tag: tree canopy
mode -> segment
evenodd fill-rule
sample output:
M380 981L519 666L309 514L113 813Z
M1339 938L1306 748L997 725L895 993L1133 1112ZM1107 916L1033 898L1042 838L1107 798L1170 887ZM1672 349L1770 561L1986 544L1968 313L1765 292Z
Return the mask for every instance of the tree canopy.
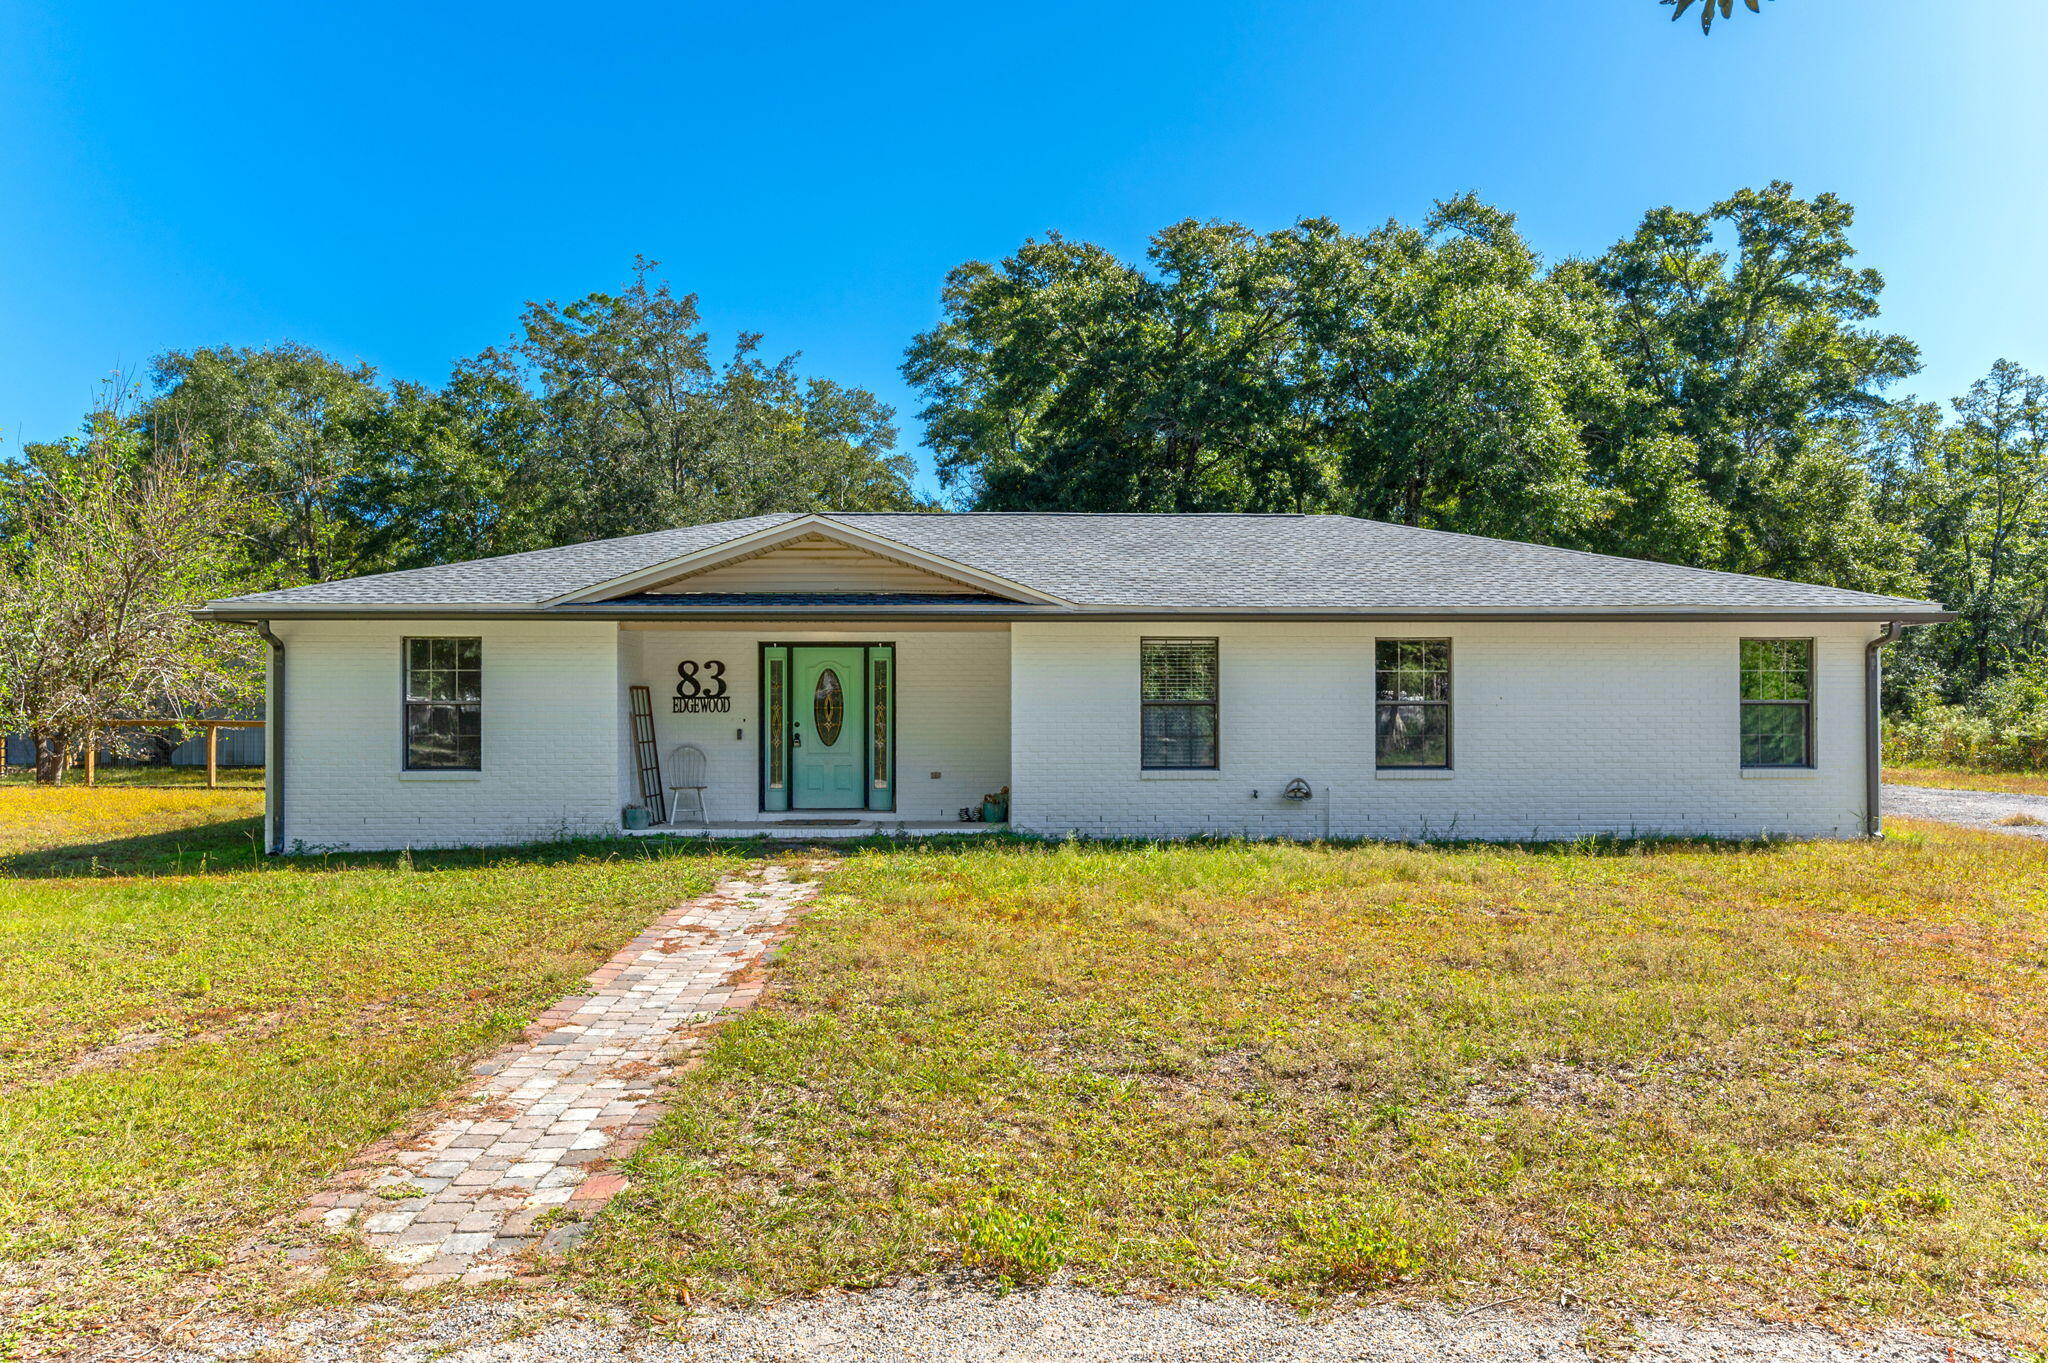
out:
M640 260L627 286L566 302L530 302L509 342L456 362L445 384L383 383L373 369L288 342L264 348L206 348L166 353L151 368L156 390L141 411L146 430L192 448L195 457L248 493L236 534L251 581L276 586L503 553L770 511L917 508L912 461L897 450L893 413L870 392L802 372L797 355L766 359L759 334L742 333L722 359L700 323L695 296L676 294L650 261Z
M1774 183L1695 212L1663 207L1599 259L1547 265L1519 234L1512 216L1469 195L1443 203L1419 227L1391 222L1358 236L1323 218L1260 235L1239 224L1180 222L1155 235L1142 265L1058 235L1028 242L999 262L962 264L946 281L941 323L912 342L903 372L928 400L922 414L941 480L982 509L1338 511L1398 522L1872 588L1909 588L1916 579L1904 539L1874 518L1857 442L1858 425L1884 406L1880 390L1916 367L1911 343L1866 327L1883 280L1851 264L1848 206Z

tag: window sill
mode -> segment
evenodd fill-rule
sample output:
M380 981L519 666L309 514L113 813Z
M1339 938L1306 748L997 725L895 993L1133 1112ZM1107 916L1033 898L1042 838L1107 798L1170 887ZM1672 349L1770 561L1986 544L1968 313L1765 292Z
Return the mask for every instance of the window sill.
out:
M402 770L397 773L397 778L402 781L435 782L476 782L482 780L482 772L473 770Z
M1376 780L1445 780L1454 778L1456 774L1455 770L1442 768L1376 768L1374 774Z
M1763 767L1745 767L1740 769L1740 776L1744 779L1815 779L1818 774L1817 769L1812 767L1787 767L1783 768Z
M1220 780L1221 775L1220 769L1141 769L1139 773L1140 780Z

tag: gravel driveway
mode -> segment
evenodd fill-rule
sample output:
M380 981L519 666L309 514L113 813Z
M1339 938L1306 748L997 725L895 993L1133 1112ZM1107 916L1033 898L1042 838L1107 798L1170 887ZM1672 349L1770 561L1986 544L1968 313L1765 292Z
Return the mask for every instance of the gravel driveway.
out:
M250 1358L262 1349L307 1363L768 1363L1247 1363L1573 1363L1592 1357L1582 1348L1583 1315L1552 1309L1517 1315L1508 1305L1455 1312L1382 1306L1308 1321L1270 1303L1240 1297L1156 1302L1058 1287L999 1295L980 1287L912 1282L863 1293L838 1293L749 1310L718 1310L697 1317L675 1338L651 1338L574 1299L469 1302L434 1308L402 1305L215 1335L204 1347L151 1355L178 1363ZM1645 1321L1634 1359L1655 1363L2004 1363L2012 1356L1997 1348L1900 1333L1842 1338L1818 1329L1732 1321L1690 1328Z
M1940 821L2005 834L2035 838L2048 837L2048 796L1985 791L1959 790L1888 784L1883 786L1882 809L1885 814ZM1999 822L2023 814L2043 821L2040 826L2012 825Z

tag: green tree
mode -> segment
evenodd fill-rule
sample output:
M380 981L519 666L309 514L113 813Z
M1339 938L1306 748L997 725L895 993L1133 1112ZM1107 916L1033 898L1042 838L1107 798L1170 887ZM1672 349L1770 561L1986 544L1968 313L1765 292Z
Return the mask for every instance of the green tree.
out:
M425 566L547 547L553 542L543 458L548 423L542 406L521 386L500 355L488 353L457 365L446 384L438 390L404 380L393 385L389 398L365 429L364 442L380 456L365 481L363 502L376 508L370 539L376 558L394 568Z
M1306 378L1299 390L1328 438L1341 475L1340 509L1379 519L1562 544L1595 543L1621 506L1614 489L1595 485L1583 436L1588 422L1624 398L1619 379L1599 348L1598 312L1547 279L1540 260L1516 232L1512 216L1468 196L1442 204L1420 230L1391 223L1353 243L1319 232L1317 245L1329 244L1306 277L1303 346L1291 367Z
M247 534L251 564L267 570L275 583L286 584L346 576L379 569L377 507L367 494L380 457L364 440L386 401L370 366L346 364L305 346L290 342L267 348L218 347L167 353L155 362L152 375L159 391L148 407L148 421L166 442L187 445L250 494Z
M38 782L60 782L72 744L100 720L131 715L150 717L245 701L257 683L256 651L246 634L199 625L190 608L236 588L237 555L221 528L239 513L234 486L186 446L169 443L111 403L90 416L80 437L41 449L0 486L0 520L10 532L0 544L0 732L28 732L36 744Z
M966 263L948 277L942 323L913 342L903 370L929 401L923 413L942 479L979 508L1171 511L1344 511L1416 524L1575 543L1596 539L1625 514L1647 522L1688 503L1681 492L1638 500L1593 482L1582 437L1585 424L1627 397L1599 346L1602 302L1552 284L1507 215L1468 196L1442 205L1420 229L1393 223L1360 237L1318 218L1261 236L1238 224L1181 222L1152 239L1146 269L1058 236L1028 243L998 264Z
M567 304L535 301L524 310L520 337L504 357L506 373L524 384L543 417L536 469L548 495L547 535L556 542L614 536L776 510L879 510L915 507L911 462L895 454L891 412L868 393L797 375L794 356L772 364L756 356L760 337L744 333L723 368L714 364L693 294L678 296L643 258L630 284L616 294L595 293Z
M1932 592L1961 617L1911 638L1898 688L1916 693L1920 703L1961 700L2016 674L2040 667L2048 650L2048 381L2005 359L1951 404L1955 419L1947 422L1934 404L1902 404L1875 426L1868 460L1878 480L1885 514L1910 524L1917 535L1920 564Z
M1648 439L1674 438L1705 498L1723 511L1719 545L1701 545L1684 557L1706 566L1779 576L1812 576L1835 585L1887 589L1911 584L1909 540L1874 517L1857 438L1863 424L1884 410L1883 388L1918 369L1918 351L1908 339L1861 325L1876 315L1883 280L1875 270L1855 267L1848 237L1854 210L1831 194L1800 200L1786 183L1775 182L1763 190L1745 189L1700 213L1664 207L1647 214L1636 232L1594 262L1566 262L1555 274L1561 284L1605 295L1610 311L1608 346L1635 399L1594 435L1593 461L1602 469L1621 470Z

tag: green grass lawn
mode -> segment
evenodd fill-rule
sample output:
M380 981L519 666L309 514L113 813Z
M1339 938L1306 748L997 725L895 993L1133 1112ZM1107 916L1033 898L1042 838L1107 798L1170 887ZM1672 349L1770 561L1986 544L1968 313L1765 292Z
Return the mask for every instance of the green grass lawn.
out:
M501 1045L663 909L707 889L730 859L685 846L603 843L507 852L267 861L254 854L257 795L115 788L0 792L0 1358L10 1341L122 1319L232 1283L212 1271L267 1218L289 1211L346 1157L457 1086L471 1057Z
M1927 1325L2041 1342L2048 1255L2048 848L1902 822L1884 844L1521 849L1388 847L987 845L851 854L776 969L787 988L720 1033L578 1261L589 1282L659 1315L704 1298L759 1298L965 1265L1017 1282L1061 1272L1107 1288L1250 1289L1308 1303L1354 1292L1467 1301L1555 1301L1567 1289L1594 1305Z
M719 1034L571 1269L586 1290L667 1317L700 1300L759 1298L962 1266L1017 1283L1060 1273L1103 1287L1252 1290L1307 1304L1367 1295L1472 1302L1555 1300L1566 1289L1611 1312L1741 1310L1851 1324L1908 1323L2042 1343L2048 1254L2048 847L1898 820L1883 844L1509 848L1038 845L1013 841L851 849L774 970L784 988ZM268 861L256 856L251 794L113 790L0 794L0 1345L214 1299L278 1300L225 1257L361 1146L408 1121L662 908L703 889L744 850L612 842L508 852Z
M1885 767L1883 775L1886 782L1929 787L2042 795L2048 795L2048 775L2009 773L1992 773L1946 768L1908 767Z

